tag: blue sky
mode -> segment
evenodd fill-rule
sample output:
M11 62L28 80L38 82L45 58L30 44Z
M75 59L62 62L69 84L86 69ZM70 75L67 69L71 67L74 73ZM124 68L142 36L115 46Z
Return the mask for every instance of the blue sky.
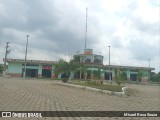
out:
M84 47L85 25L85 17L86 7L88 7L88 20L87 47L93 49L95 54L100 54L104 56L104 64L108 64L108 48L107 46L111 45L111 64L116 65L127 65L148 67L148 59L151 59L151 67L156 68L157 73L160 69L160 40L159 36L160 28L160 8L160 4L159 0L87 0L47 0L43 1L37 0L0 0L0 60L1 64L4 57L5 46L6 42L10 42L10 46L11 52L8 56L10 58L18 58L23 59L24 57L26 40L26 34L30 34L29 40L28 55L28 59L54 60L56 61L62 58L66 60L70 59L69 58L69 52L73 55L78 51L83 52Z

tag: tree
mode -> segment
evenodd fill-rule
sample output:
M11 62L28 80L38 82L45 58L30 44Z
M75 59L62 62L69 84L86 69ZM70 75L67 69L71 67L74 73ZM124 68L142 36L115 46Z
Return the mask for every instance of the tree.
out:
M122 80L123 83L127 81L127 73L123 70L120 74L120 76Z
M62 74L62 78L68 78L69 74L69 65L65 60L61 59L62 60L59 60L57 64L55 66L55 74L60 74L61 73Z
M73 60L70 60L69 64L68 62L69 67L70 79L71 81L71 73L75 74L76 71L77 73L79 66L77 63L78 62L74 60L76 59L71 59Z
M94 63L100 64L101 62L102 61L96 58L94 59Z
M160 82L160 72L156 74L155 72L151 72L151 76L150 80L154 82Z
M87 66L83 64L83 65L80 66L80 80L82 77L82 72L84 75L84 80L88 79L87 78L87 74L88 76L87 71L88 67Z
M74 57L73 61L76 62L80 62L80 56L74 56Z
M102 70L99 66L98 70L93 72L93 75L96 81L97 86L98 85L103 84L103 80L101 78L101 74L105 71L102 71Z
M120 69L116 69L115 72L115 80L118 85L122 85L120 84L123 83L127 80L127 75L125 71L120 71Z
M101 69L99 67L98 70L93 72L93 74L94 78L99 80L101 77Z
M142 80L142 79L144 72L141 70L139 70L138 73L137 77L138 77L139 82L143 81Z
M59 61L56 65L55 73L58 74L62 73L60 74L62 74L62 78L69 78L71 81L71 76L72 78L71 73L75 73L77 70L78 66L79 65L75 63L74 59L69 61L70 62L66 62L66 61L62 59L60 60Z
M160 82L160 72L158 72L156 82Z

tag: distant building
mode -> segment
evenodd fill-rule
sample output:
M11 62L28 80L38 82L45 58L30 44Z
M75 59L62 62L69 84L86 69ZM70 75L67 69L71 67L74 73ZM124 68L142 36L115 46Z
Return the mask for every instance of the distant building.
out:
M80 65L81 66L85 65L86 67L87 65L87 73L88 71L87 77L88 79L92 79L92 77L91 77L94 71L97 71L99 67L103 71L101 75L102 79L107 80L109 80L109 75L111 79L111 80L115 80L115 74L117 69L126 73L127 79L130 81L136 81L139 71L142 70L143 72L143 81L147 81L150 76L150 72L153 70L155 70L154 68L144 67L127 66L111 65L103 65L103 56L94 54L92 49L84 49L84 53L82 54L77 54L73 56L74 58L75 63ZM55 63L56 65L57 61L52 61L34 60L27 60L26 63L26 77L40 78L42 77L51 78L55 77L54 74L55 76L54 70L55 72ZM21 77L23 76L24 66L25 61L22 59L7 59L8 66L7 73L12 77ZM71 74L71 77L77 79L81 78L80 77L80 74L82 74L82 78L84 73L83 74L80 68L76 71L77 72ZM57 75L59 76L60 79L61 77L61 75Z
M57 62L52 61L48 61L36 60L27 60L26 63L26 77L40 78L42 77L51 78L53 77L54 65ZM22 59L7 59L8 65L7 73L12 77L23 77L24 65L25 61Z
M111 65L103 65L103 56L99 55L93 54L93 50L91 49L84 49L84 53L82 54L78 54L74 55L74 58L78 65L79 64L84 64L88 66L88 71L91 71L89 72L88 73L87 78L91 79L92 74L93 72L98 70L98 68L100 68L104 71L101 76L102 76L102 79L109 80L109 75L111 80L115 80L115 74L117 69L126 73L126 76L129 81L136 81L138 76L139 71L142 70L143 72L143 79L141 80L145 81L148 80L149 76L150 78L150 73L152 70L156 70L154 68L144 67L127 66ZM79 78L80 76L80 72L81 72L79 68L79 71L75 73L74 77Z
M103 64L103 56L99 55L93 54L93 50L91 49L84 49L84 54L78 54L74 55L74 59L77 59L77 62L86 63L92 63L99 64Z

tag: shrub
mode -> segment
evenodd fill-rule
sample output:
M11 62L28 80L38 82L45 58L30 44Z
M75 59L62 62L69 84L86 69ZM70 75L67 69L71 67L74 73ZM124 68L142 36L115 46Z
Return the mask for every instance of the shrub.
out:
M102 85L103 83L103 81L101 80L97 80L95 81L96 85Z
M95 81L86 81L85 84L90 85L96 85Z
M69 78L62 78L61 80L65 83L67 83L68 79Z

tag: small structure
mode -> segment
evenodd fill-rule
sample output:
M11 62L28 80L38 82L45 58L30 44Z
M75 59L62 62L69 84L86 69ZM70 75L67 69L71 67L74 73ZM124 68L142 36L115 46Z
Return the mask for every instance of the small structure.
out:
M77 59L74 61L78 62L83 63L92 63L99 64L103 64L103 56L99 55L93 54L93 49L84 49L84 54L80 54L74 55L74 59Z
M87 73L87 78L92 79L91 77L94 71L96 71L100 68L103 72L101 74L102 79L107 80L109 80L109 76L111 76L111 80L115 80L116 72L117 68L118 69L122 72L123 71L126 75L127 80L130 81L136 81L138 77L139 71L143 70L143 73L142 78L143 76L142 82L145 77L145 82L150 76L150 72L153 70L155 70L155 68L145 67L128 66L112 65L103 65L103 56L99 55L93 54L93 50L91 49L84 49L84 53L82 54L78 54L74 55L74 61L76 61L76 63L82 65L86 65L87 67L88 75ZM80 74L85 74L80 72L82 72L79 68L79 71L74 74L76 75L72 75L72 78L74 78L74 77L79 79L80 78Z
M51 61L35 60L27 60L26 63L26 77L39 78L44 77L48 78L52 78L54 74L54 64L56 64L56 62L55 61ZM24 70L24 66L25 60L21 59L9 59L5 60L8 62L8 67L7 72L9 76L14 77L22 77L23 75Z

